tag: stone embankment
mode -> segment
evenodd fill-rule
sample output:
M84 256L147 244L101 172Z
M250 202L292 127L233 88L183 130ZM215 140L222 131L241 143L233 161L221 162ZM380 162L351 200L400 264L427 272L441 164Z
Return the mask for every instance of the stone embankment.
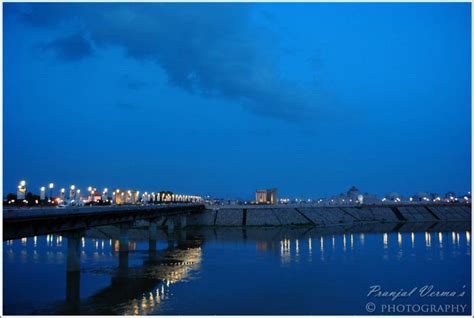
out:
M367 223L415 223L466 222L471 223L471 205L403 205L384 206L314 207L301 205L295 206L207 206L205 211L188 217L187 226L210 226L214 227L229 226L247 227L252 226L298 226L302 225L321 226L349 225Z

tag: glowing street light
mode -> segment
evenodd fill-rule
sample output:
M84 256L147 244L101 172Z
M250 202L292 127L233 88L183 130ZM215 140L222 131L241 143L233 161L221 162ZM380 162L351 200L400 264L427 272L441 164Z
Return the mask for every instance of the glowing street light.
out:
M25 199L26 193L26 182L25 180L21 180L18 186L17 196L18 197L16 198L20 200Z
M69 198L70 200L74 200L75 198L76 193L75 190L75 185L71 185L70 187L70 191Z
M40 200L44 201L45 199L45 189L46 189L43 185L40 189Z
M50 200L52 200L52 192L54 187L54 183L49 183L48 187L50 190Z
M61 188L60 193L60 201L64 201L65 199L65 188Z

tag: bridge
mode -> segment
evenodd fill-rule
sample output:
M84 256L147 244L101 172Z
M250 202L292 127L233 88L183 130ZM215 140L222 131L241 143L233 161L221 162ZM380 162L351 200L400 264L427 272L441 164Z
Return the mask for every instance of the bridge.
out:
M6 209L3 214L3 240L11 240L35 236L57 233L67 237L66 277L66 302L74 308L79 304L80 294L79 287L81 267L81 242L86 234L87 230L106 225L116 225L118 229L118 252L119 268L121 272L128 270L129 242L129 231L134 225L136 221L143 220L147 221L150 259L150 264L161 263L156 257L156 246L158 238L158 226L166 226L165 233L169 249L174 249L175 243L185 239L186 234L183 230L187 224L187 219L189 215L202 212L206 207L201 204L186 204L146 205L80 207L54 208ZM104 290L94 301L112 296L109 290L114 290L117 286L115 282L112 289ZM156 284L158 280L146 281L145 287L150 287L149 283ZM119 282L125 283L131 281L120 277Z
M45 208L29 208L5 209L3 213L3 240L12 240L27 237L58 233L85 230L92 227L117 224L122 224L125 226L139 220L146 220L157 225L162 226L166 225L171 232L173 231L175 226L185 227L187 223L187 216L191 214L203 212L206 207L202 204L166 204L164 205L140 205L76 207L54 208L49 207Z

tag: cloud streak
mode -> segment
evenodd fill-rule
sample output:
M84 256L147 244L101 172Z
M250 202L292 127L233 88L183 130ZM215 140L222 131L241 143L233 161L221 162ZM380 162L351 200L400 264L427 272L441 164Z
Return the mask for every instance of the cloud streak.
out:
M50 50L54 52L61 59L65 61L74 61L81 60L91 55L93 50L91 45L82 34L73 34L68 36L40 45L40 47L46 50Z
M255 114L292 121L298 121L315 115L315 99L310 88L302 86L295 82L283 79L278 70L278 59L277 36L257 25L253 19L251 6L246 4L165 4L161 3L135 4L92 4L31 4L26 7L13 4L7 6L22 8L16 11L23 21L35 26L52 27L75 24L82 33L62 38L49 43L46 47L55 51L62 60L71 61L83 58L91 53L92 48L85 36L97 47L122 47L128 57L140 60L148 60L158 63L165 71L171 85L178 87L190 93L208 97L221 98L241 104L247 110Z

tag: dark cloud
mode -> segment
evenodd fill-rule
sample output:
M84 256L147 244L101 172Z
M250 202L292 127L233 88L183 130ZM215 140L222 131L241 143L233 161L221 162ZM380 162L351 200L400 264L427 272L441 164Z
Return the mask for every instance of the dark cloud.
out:
M92 46L83 35L79 34L74 34L43 44L41 44L40 47L46 50L50 50L54 52L61 59L67 61L71 61L80 60L92 54Z
M149 84L146 82L141 80L135 79L132 78L127 75L124 75L122 79L123 84L129 89L132 90L138 90L143 88L147 86Z
M86 33L96 47L119 46L132 58L156 62L165 70L170 84L181 88L193 94L227 99L241 104L250 111L257 114L288 120L298 120L316 115L311 89L281 78L278 69L278 60L281 53L277 43L279 39L273 33L252 22L251 6L246 4L214 3L187 4L183 3L111 4L88 4L61 5L53 4L42 5L32 4L19 15L27 22L37 25L42 23L47 27L63 18L62 24L75 22ZM84 37L77 36L53 41L49 46L57 51L58 55L65 59L79 58L90 54L90 47ZM141 86L132 84L130 88Z

